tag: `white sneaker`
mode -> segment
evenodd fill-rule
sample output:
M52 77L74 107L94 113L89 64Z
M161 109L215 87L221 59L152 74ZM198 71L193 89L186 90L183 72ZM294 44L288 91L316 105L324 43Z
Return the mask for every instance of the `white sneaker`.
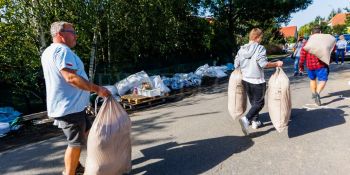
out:
M244 134L244 135L248 136L249 134L248 130L249 126L249 122L247 118L245 116L241 118L240 117L239 122L240 124L243 132Z
M259 120L255 121L252 121L252 128L254 129L258 129L262 124Z

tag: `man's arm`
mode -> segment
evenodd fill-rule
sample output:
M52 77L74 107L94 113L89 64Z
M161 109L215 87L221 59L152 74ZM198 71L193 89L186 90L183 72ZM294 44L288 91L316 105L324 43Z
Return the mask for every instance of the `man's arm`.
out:
M86 91L95 92L100 96L103 97L107 97L111 95L111 93L105 88L101 86L91 83L85 79L80 76L76 74L76 71L66 68L64 68L61 70L60 71L66 82L75 87Z

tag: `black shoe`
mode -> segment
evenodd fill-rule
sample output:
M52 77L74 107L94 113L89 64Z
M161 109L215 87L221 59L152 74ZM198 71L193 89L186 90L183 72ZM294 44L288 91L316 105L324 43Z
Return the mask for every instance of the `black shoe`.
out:
M312 99L315 99L316 98L316 94L314 93L312 93Z
M295 71L294 76L298 76L298 73L296 72Z
M321 105L320 97L318 93L316 93L315 100L315 102L318 106L322 106Z
M80 162L79 161L78 167L76 169L76 173L74 174L79 175L84 175L85 167L82 166ZM62 172L62 175L66 175L65 170Z
M80 162L79 161L78 167L76 169L76 175L83 175L85 171L85 166L84 168Z
M299 76L303 76L303 73L301 72L300 71Z

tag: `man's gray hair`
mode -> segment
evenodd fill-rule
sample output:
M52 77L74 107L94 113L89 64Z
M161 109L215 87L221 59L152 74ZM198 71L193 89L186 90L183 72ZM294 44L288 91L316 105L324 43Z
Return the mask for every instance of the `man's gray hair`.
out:
M65 25L72 25L73 27L73 24L63 21L58 21L51 24L50 32L53 39L59 31L60 33L64 28Z

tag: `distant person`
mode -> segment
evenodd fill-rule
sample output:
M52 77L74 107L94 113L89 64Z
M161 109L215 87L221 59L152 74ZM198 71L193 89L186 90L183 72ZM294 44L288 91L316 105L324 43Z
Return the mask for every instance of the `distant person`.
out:
M73 24L61 21L52 23L50 30L53 42L50 46L46 48L41 57L41 61L43 69L46 87L47 99L47 108L48 116L55 119L55 125L62 129L64 134L67 138L68 146L65 152L64 163L65 161L65 170L62 174L71 175L79 174L83 173L84 169L79 162L79 159L81 151L81 146L86 143L86 137L91 125L85 112L85 108L88 104L90 95L89 92L95 92L102 97L107 97L111 94L106 88L90 83L84 69L83 61L71 50L76 44L77 36L73 26Z
M312 93L312 97L315 101L315 103L319 106L321 105L320 96L321 91L323 90L325 86L328 79L329 72L329 68L327 64L321 61L319 58L312 54L304 50L304 46L305 46L307 42L306 42L301 50L300 57L299 67L301 72L305 71L304 70L304 63L306 60L306 65L308 69L307 72L308 76L310 80L310 88ZM316 34L321 33L321 29L319 27L316 27L312 29L312 34ZM318 80L318 84L316 80L316 78Z
M300 53L303 46L306 41L303 37L300 37L297 42L294 46L293 59L294 57L294 76L298 76L298 75L302 76L302 72L299 71L299 67Z
M256 129L263 124L259 120L259 113L264 106L265 102L266 83L264 76L264 68L282 67L283 63L282 61L272 62L268 62L266 54L266 49L260 44L262 40L263 36L263 32L260 28L255 28L250 31L249 36L249 42L241 47L236 56L234 66L241 69L243 78L243 85L247 93L251 106L247 114L239 120L244 134L247 135L249 134L248 129L250 122L253 129Z
M335 61L337 65L338 63L339 56L341 56L341 60L342 58L341 62L342 66L344 63L344 59L346 50L347 42L344 37L344 35L340 35L339 38L339 39L336 44L336 57Z

